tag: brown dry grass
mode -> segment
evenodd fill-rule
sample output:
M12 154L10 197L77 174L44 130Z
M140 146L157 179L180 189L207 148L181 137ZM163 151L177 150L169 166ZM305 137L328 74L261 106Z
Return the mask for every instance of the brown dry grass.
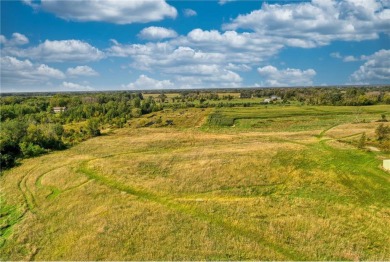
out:
M1 258L7 260L266 260L388 260L390 256L388 223L390 219L390 176L379 168L379 161L375 155L327 139L338 138L373 128L370 124L335 126L327 131L316 130L297 132L254 132L250 130L214 130L166 128L126 128L82 143L68 150L26 160L18 167L6 172L1 178L2 193L8 205L15 206L20 212L27 211L13 227L12 232L1 249ZM194 109L180 115L193 114L192 125L207 114Z

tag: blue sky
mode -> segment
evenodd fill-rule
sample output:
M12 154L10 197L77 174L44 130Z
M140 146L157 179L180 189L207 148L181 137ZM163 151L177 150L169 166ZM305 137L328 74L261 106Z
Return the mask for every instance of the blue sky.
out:
M252 1L230 0L209 1L121 0L39 0L1 1L1 92L112 90L165 89L247 87L331 85L362 84L390 84L390 0L323 0L301 1Z

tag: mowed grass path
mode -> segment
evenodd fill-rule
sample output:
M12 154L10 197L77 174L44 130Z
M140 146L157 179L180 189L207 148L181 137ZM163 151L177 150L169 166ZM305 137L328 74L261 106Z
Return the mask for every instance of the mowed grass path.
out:
M321 126L315 116L310 116L304 128L298 131L280 129L279 124L270 124L265 133L260 128L244 127L211 127L207 124L201 128L181 128L177 126L162 128L126 128L107 135L89 140L68 150L26 160L18 167L4 173L1 178L2 198L2 238L0 253L3 260L262 260L390 260L390 231L388 226L390 219L390 175L380 168L381 160L386 154L361 151L337 141L340 137L349 136L373 129L378 123L351 124L350 111L334 114L337 123L330 121ZM376 119L387 107L364 108L367 119ZM207 117L208 111L193 110L198 117L193 119L198 123L202 113ZM262 108L250 108L250 114L259 115L266 109ZM306 115L298 110L289 117L300 118ZM178 115L184 116L193 112L189 110ZM278 119L275 109L272 119ZM190 118L184 117L187 125Z

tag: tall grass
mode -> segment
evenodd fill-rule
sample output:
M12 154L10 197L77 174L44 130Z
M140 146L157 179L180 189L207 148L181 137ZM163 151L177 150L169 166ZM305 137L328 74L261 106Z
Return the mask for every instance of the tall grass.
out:
M293 108L286 113L281 109L248 108L213 112L209 119L217 114L235 120L237 129L214 126L205 122L208 111L200 110L160 112L150 118L166 117L184 125L155 128L124 128L113 133L86 141L68 150L26 160L20 166L6 172L0 179L3 196L1 213L2 237L0 252L1 260L285 260L390 260L390 231L388 225L390 217L390 175L380 168L380 157L389 157L388 154L363 151L336 141L343 137L363 132L370 138L377 123L353 123L353 108L314 107L310 109ZM304 128L284 128L272 123L270 128L242 126L238 122L258 115L266 121L284 119L307 119ZM371 120L388 108L380 107L364 108ZM201 128L195 128L200 122L206 124ZM322 115L313 114L324 111Z

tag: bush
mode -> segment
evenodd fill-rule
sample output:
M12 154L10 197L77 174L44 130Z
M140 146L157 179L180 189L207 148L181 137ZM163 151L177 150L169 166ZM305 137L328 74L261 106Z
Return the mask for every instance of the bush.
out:
M141 116L142 114L142 113L141 109L137 108L133 108L135 109L132 109L131 114L133 117L137 118Z
M99 136L101 133L99 127L99 122L95 119L89 119L87 122L87 127L86 127L88 135L93 137L94 136Z
M0 167L1 167L0 171L10 168L14 166L16 162L16 157L10 154L4 153L0 153Z
M34 145L33 143L22 142L21 144L20 142L20 148L24 157L33 157L38 156L46 152L45 150L38 145Z
M15 165L17 157L20 155L20 148L18 144L13 141L10 138L4 137L0 140L0 157L1 161L0 165L2 170L13 167Z
M377 136L377 139L378 141L387 140L389 139L390 129L390 127L389 126L385 126L382 124L381 124L376 128L375 132Z
M360 149L364 149L366 144L366 133L364 132L361 137L358 143L358 148Z

